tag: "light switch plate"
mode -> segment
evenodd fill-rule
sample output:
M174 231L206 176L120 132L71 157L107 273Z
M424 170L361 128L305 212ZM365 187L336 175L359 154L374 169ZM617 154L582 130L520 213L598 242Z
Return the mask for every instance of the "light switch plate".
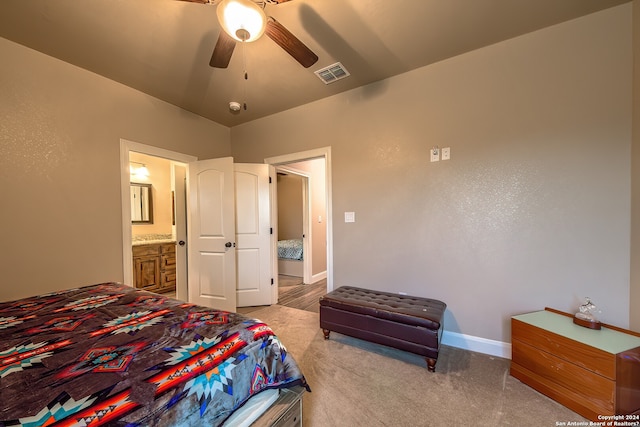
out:
M432 148L430 149L431 157L430 155L431 162L436 162L440 160L440 152L439 148L435 147L437 148Z
M354 223L355 221L355 212L345 212L345 223Z

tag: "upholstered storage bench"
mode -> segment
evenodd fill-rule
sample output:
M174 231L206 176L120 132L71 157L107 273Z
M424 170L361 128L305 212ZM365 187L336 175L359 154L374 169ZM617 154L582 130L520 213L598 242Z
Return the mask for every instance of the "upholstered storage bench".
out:
M446 307L444 302L432 299L402 295L347 286L342 286L320 298L320 323L325 339L328 339L331 331L425 356L429 372L434 372L438 356L443 328L443 317Z

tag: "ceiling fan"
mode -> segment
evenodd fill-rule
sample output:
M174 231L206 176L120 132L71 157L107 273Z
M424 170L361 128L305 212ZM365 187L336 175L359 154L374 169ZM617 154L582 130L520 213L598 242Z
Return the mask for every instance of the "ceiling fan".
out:
M289 0L180 0L205 4L217 4L217 11L218 19L222 27L209 66L217 68L227 68L237 42L248 42L256 40L261 37L264 33L302 65L305 69L317 62L318 56L281 24L273 18L266 15L264 9L266 3L278 4L290 1ZM258 23L256 28L251 27L251 22Z

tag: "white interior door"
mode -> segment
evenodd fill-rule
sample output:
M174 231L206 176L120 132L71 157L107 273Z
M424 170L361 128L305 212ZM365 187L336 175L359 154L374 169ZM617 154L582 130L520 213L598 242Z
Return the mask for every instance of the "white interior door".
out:
M174 218L175 236L177 244L176 249L176 298L184 301L188 300L187 271L187 243L188 239L187 232L187 222L186 217L187 213L186 202L186 166L181 163L172 162L173 190Z
M272 304L272 288L274 281L272 270L272 255L271 246L272 242L269 173L269 165L263 164L235 164L235 199L236 225L237 303L238 307L268 305Z
M226 158L206 160L189 163L187 187L189 220L187 225L189 238L188 255L188 286L189 302L228 311L236 311L236 276L234 178L233 158Z

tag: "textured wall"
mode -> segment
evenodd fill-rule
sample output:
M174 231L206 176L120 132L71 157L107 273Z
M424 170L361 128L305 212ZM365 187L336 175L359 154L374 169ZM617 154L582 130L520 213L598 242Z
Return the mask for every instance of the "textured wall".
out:
M120 181L120 138L205 158L229 156L229 129L109 80L0 38L0 174L1 201L0 220L5 248L0 259L3 280L0 286L0 301L103 281L123 281L123 269Z
M640 307L640 0L633 0L633 54L634 58L633 89L633 138L632 161L632 181L631 250L631 284L630 307ZM640 331L640 310L633 308L630 312L630 327L636 331Z
M626 327L629 321L630 148L631 144L631 4L627 4L456 57L418 70L232 129L232 155L240 162L260 162L269 157L332 145L334 286L350 285L437 298L448 303L446 330L502 341L510 341L509 319L513 314L550 307L573 311L587 295L601 307L603 320ZM452 160L430 163L428 151L432 146L451 147ZM356 223L344 223L344 211L356 211Z

